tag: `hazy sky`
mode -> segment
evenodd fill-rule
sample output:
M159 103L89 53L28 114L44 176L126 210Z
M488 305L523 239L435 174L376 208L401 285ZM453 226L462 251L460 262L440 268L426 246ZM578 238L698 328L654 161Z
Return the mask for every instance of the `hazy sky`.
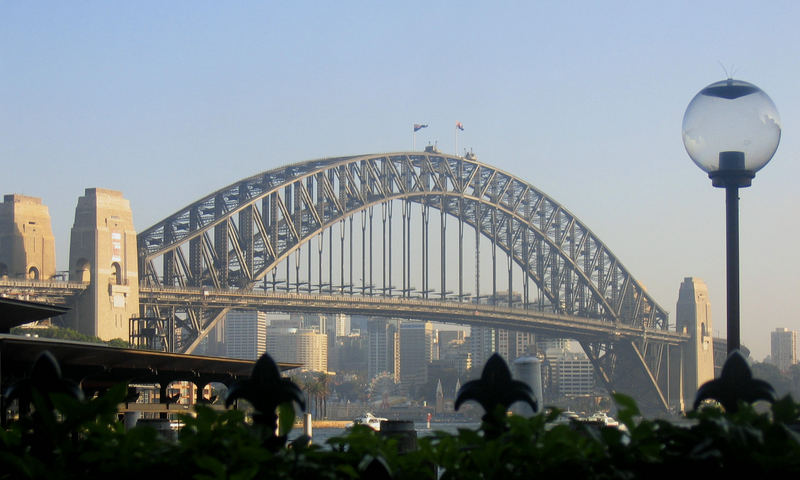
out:
M741 194L742 339L758 360L769 354L769 332L778 326L800 329L798 192L800 37L797 32L800 2L781 2L469 2L453 2L95 2L0 2L0 192L38 196L49 207L56 239L58 269L67 269L69 233L77 200L87 186L117 189L130 200L139 231L208 193L250 175L287 164L325 156L410 150L412 123L429 123L417 136L417 148L436 140L441 150L452 154L454 122L464 123L458 146L471 148L483 161L523 178L552 196L591 228L674 317L679 284L685 276L701 277L709 285L716 334L725 333L724 195L687 157L680 136L682 116L691 98L706 85L727 76L721 64L735 77L757 84L771 96L783 119L783 139L774 159Z

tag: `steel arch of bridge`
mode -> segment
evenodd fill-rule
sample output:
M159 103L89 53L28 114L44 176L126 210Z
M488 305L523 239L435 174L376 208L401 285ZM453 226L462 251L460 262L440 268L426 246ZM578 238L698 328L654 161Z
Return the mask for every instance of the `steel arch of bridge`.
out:
M250 289L300 247L339 222L360 213L365 215L378 205L384 218L393 201L421 204L424 212L431 207L467 225L505 252L524 271L525 281L532 280L555 312L612 322L645 330L667 330L669 317L599 238L569 211L527 182L469 156L465 158L433 152L405 152L320 159L281 167L249 177L219 190L174 213L138 235L141 284L148 287L169 286ZM224 313L224 309L198 311L188 307L183 324L185 350L192 349ZM616 350L611 344L582 342L585 349L607 383L614 377ZM652 348L645 340L631 345L627 356L639 357L648 367L647 373L657 384L659 373L648 366L662 363L663 349L658 345ZM464 299L460 278L457 302ZM398 294L410 295L405 283ZM428 287L423 285L423 295L427 295ZM377 294L396 294L379 290Z

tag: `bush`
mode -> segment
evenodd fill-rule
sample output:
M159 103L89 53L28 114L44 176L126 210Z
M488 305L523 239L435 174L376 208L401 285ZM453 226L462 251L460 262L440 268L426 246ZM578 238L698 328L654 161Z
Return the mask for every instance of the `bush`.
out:
M86 401L74 383L63 378L54 356L44 353L34 364L30 377L19 381L4 392L8 400L17 399L22 416L0 431L0 479L33 478L61 479L110 477L116 480L149 478L238 479L266 478L287 479L495 479L510 480L552 476L597 479L664 478L679 475L725 474L737 478L749 473L790 475L800 473L800 405L787 396L775 402L767 383L752 378L746 364L736 358L727 362L720 377L702 386L698 398L716 398L728 411L724 411L716 404L690 413L679 422L643 419L633 399L619 394L614 396L624 430L577 422L558 424L558 410L528 418L504 414L510 404L529 395L529 388L512 379L503 361L488 361L481 378L464 384L456 404L470 400L479 401L486 411L480 428L451 434L440 432L419 440L417 451L401 452L395 439L384 437L361 425L322 446L310 444L305 437L286 445L286 429L295 416L292 402L303 405L300 388L280 375L276 364L266 354L256 362L250 379L231 385L226 405L239 398L248 400L255 409L249 422L239 410L218 411L202 405L196 406L196 416L182 416L185 425L176 440L164 438L145 424L126 431L117 418L116 406L125 400L127 387L121 384L100 396ZM741 398L773 400L769 411L760 412Z
M218 411L198 405L196 417L186 416L177 441L166 440L149 427L140 425L126 432L115 416L115 407L124 398L126 389L118 386L101 397L82 402L60 394L52 394L54 413L43 409L0 430L0 478L97 478L103 475L117 480L149 477L211 479L231 478L344 479L377 477L419 480L429 478L456 479L487 479L548 478L541 475L567 476L578 478L632 478L661 477L683 473L720 473L740 476L743 472L800 473L800 437L793 427L800 416L800 406L788 396L776 402L768 412L760 413L745 403L734 415L709 406L687 416L688 427L661 420L640 419L635 404L630 398L616 395L620 416L629 432L613 428L596 428L585 424L553 425L557 411L528 418L507 416L502 434L488 439L483 430L462 430L453 435L441 432L419 439L417 451L400 455L395 440L383 438L366 427L358 427L323 446L296 442L278 450L267 448L262 431L245 422L244 414L238 410Z

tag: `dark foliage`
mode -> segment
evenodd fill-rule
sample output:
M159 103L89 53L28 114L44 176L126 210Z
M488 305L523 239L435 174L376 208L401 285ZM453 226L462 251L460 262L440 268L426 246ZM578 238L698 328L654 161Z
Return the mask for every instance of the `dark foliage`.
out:
M791 478L800 473L800 405L788 397L775 401L768 412L759 412L746 402L739 403L736 411L704 407L674 421L642 419L633 399L615 394L619 417L626 429L598 427L586 424L558 424L558 410L528 418L500 415L477 430L461 429L456 435L441 432L419 439L417 451L399 453L397 440L383 437L365 426L357 426L343 436L330 439L327 446L295 442L286 447L264 444L264 426L248 424L242 410L216 410L204 405L196 406L196 416L183 416L184 427L175 441L163 438L152 428L142 425L126 431L117 419L116 408L128 393L122 384L93 399L78 399L60 392L46 392L39 396L49 402L34 402L35 415L24 416L0 430L0 479L33 478L112 478L116 480L149 478L238 479L264 478L287 479L354 479L358 478L427 479L521 479L559 477L598 479L665 478L677 475L724 475L734 478L754 472ZM254 370L254 384L244 389L280 385L270 371ZM278 397L266 401L255 396L253 405L261 411L274 411ZM295 399L292 387L279 400Z

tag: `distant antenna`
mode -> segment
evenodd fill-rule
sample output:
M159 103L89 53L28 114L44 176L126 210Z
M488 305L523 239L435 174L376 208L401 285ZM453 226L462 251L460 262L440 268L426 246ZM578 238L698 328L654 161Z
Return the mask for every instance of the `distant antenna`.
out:
M731 66L730 73L728 70L721 61L717 61L723 70L725 74L727 79L732 79L735 74L736 69L734 65Z

